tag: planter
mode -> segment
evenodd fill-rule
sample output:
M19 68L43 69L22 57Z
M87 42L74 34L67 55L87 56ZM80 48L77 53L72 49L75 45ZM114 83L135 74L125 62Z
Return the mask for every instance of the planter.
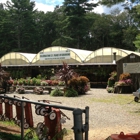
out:
M115 87L115 91L113 92L118 93L132 93L132 87L128 85L124 85L122 86L117 86Z
M18 88L17 91L19 94L24 94L25 93L25 89L23 88Z

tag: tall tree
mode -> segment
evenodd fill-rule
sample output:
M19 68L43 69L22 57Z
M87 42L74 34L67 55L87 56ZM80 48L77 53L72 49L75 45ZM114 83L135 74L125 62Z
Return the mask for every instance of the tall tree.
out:
M65 42L65 46L66 45L69 47L78 48L82 47L83 48L82 42L85 36L87 36L89 33L89 31L86 25L88 23L88 19L87 21L85 14L93 10L94 7L98 5L96 4L87 2L89 1L87 0L65 0L63 4L63 12L66 17L61 23L65 26L62 27L61 35L61 39L62 37Z
M56 31L55 22L57 20L56 16L57 16L55 12L49 12L45 13L40 11L37 11L35 15L36 23L36 28L38 29L37 33L38 31L38 39L37 37L36 42L38 47L37 50L39 51L47 47L49 47L53 44L52 43L56 38L56 33L57 35Z
M135 39L135 41L133 41L133 42L137 48L137 49L140 53L140 34L138 34Z
M133 7L133 11L136 11L132 13L134 13L134 20L136 25L138 29L137 35L134 41L133 42L135 45L138 51L140 52L140 29L139 31L140 27L140 5L137 5L134 9Z
M13 40L14 40L18 43L14 45L19 47L15 48L15 51L24 51L22 52L32 51L29 48L31 45L34 46L35 34L36 34L35 29L35 24L33 16L34 16L34 8L35 4L34 2L30 2L30 0L11 0L11 2L7 1L6 4L5 4L9 12L10 18L11 21L14 26L14 28L10 30L13 34ZM34 48L32 48L32 50L33 52Z
M100 2L99 3L103 5L105 5L109 7L110 7L117 4L122 3L122 6L124 6L124 8L129 9L130 7L130 9L135 5L139 4L140 2L140 0L99 0Z
M0 47L1 51L0 52L0 56L1 56L9 52L10 52L11 48L12 45L14 41L12 40L11 35L12 34L11 30L13 27L13 26L9 18L9 16L10 16L8 11L4 9L4 5L2 3L0 6Z

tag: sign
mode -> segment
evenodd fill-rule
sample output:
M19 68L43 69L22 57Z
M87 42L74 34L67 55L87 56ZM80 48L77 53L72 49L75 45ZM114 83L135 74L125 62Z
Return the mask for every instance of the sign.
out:
M57 60L60 59L58 60L63 59L70 59L70 51L68 50L64 51L60 51L46 52L40 52L40 60Z
M130 55L131 60L133 58L135 58L135 55Z
M140 63L123 63L123 73L140 73Z

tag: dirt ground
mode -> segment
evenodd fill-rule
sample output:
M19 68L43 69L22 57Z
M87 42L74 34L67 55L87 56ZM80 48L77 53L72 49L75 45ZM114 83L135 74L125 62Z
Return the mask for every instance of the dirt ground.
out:
M110 136L112 135L110 134L119 134L120 132L124 132L124 134L130 133L135 131L130 128L126 127L124 127L114 126L113 128L107 127L109 128L102 128L94 130L89 130L88 135L88 140L104 140ZM0 123L0 132L4 132L14 134L19 134L20 136L21 132L20 127L16 126L8 126ZM74 133L71 131L73 130L69 131L68 132L68 136L67 134L64 138L64 140L74 140ZM84 138L84 133L83 135L83 140ZM125 132L123 131L121 130L125 130ZM116 131L117 130L119 131Z
M46 99L51 101L55 101L57 98L57 102L62 102L63 106L67 106L83 108L86 106L90 106L90 119L89 121L90 127L88 135L88 140L104 140L112 134L120 134L120 132L124 132L124 134L131 133L138 133L140 126L139 128L140 121L139 117L140 111L139 106L140 104L133 101L133 96L128 94L123 95L125 96L120 96L116 94L108 94L105 89L92 89L87 95L76 98L52 97L47 94L41 95L40 96L31 94L25 94L26 97L35 101L38 100ZM18 127L8 126L4 126L0 121L0 131L7 132L7 133L20 134L20 128ZM73 126L73 119L72 119L66 123L63 128L69 129L68 131L68 135L64 137L64 140L75 140L73 131L70 127ZM36 124L41 121L42 123L42 116L36 115L35 113L35 109L33 106L33 111L34 121ZM63 110L66 115L71 118L73 118L72 112L64 110ZM9 96L12 96L16 94L14 94L9 94ZM24 96L19 94L18 94L19 97ZM122 103L120 99L122 99ZM101 101L104 100L104 102Z

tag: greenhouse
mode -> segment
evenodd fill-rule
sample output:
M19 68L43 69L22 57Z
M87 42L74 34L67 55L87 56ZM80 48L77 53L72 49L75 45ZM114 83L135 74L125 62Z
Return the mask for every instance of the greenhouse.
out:
M111 47L106 47L93 51L85 50L70 48L59 46L52 46L54 47L49 47L42 50L36 54L24 53L18 52L14 52L8 53L3 56L0 58L0 62L3 68L11 74L12 78L17 78L36 77L39 75L46 77L48 79L52 76L62 67L63 63L64 62L71 66L71 68L75 70L79 75L83 75L89 78L91 85L91 87L106 87L109 76L112 71L117 71L117 62L123 58L124 58L133 53L139 56L140 56L140 53Z
M11 67L16 66L28 66L32 63L31 62L36 55L37 54L24 53L14 52L10 52L12 53L8 53L1 57L0 60L1 65L4 66L8 67L11 66Z
M36 55L32 61L31 65L33 66L37 66L40 65L38 66L49 65L62 65L62 61L64 61L68 64L73 65L78 65L82 64L87 56L92 53L92 51L76 49L63 47L59 46L54 46L56 47L50 47L45 49L41 51L37 54Z
M1 57L0 59L0 63L1 63L3 67L7 67L30 66L49 66L62 65L62 63L63 61L70 65L111 65L116 64L116 61L120 60L120 59L125 57L132 53L135 53L136 55L140 55L140 53L111 47L107 47L101 48L97 50L93 51L77 49L64 47L58 46L52 46L54 47L49 47L42 50L36 54L27 53L15 52L8 53Z
M133 53L138 54L136 55L140 55L140 53L135 52L121 49L110 47L103 47L105 48L101 48L95 51L94 51L89 55L87 57L84 61L84 63L86 63L90 65L93 64L108 64L117 63L114 61L117 61L124 57L125 57L130 54Z

